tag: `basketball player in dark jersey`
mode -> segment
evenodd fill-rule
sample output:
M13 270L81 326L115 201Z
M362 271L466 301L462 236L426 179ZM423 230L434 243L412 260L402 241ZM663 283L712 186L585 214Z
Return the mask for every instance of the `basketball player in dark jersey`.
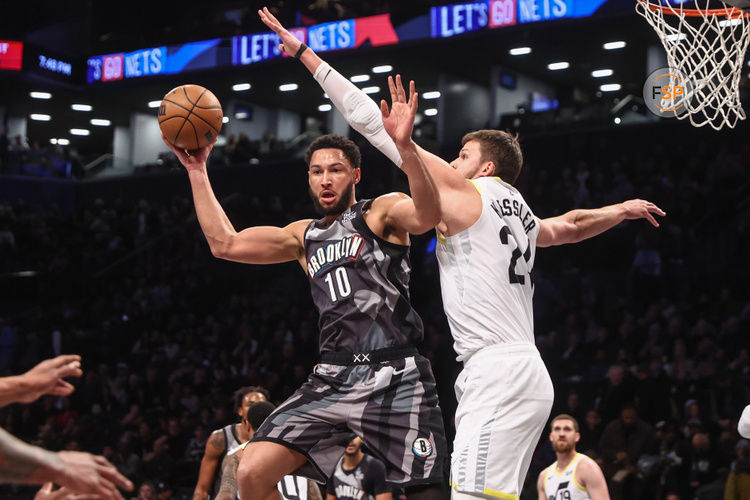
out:
M248 443L244 442L225 456L222 462L220 487L213 500L239 500L237 481L237 472L240 460ZM320 489L315 482L307 478L291 476L284 476L277 486L283 500L323 500ZM248 410L242 424L248 435L252 436L276 407L271 403L264 401L253 405Z
M193 500L207 500L211 492L218 492L219 482L215 477L218 466L226 455L251 438L243 424L250 406L258 401L269 401L269 392L262 388L253 386L239 388L234 394L235 413L240 417L240 422L231 424L212 432L206 444L205 451L201 463L198 481L193 494Z
M295 221L285 227L258 226L237 233L215 197L208 180L206 161L214 144L188 153L167 143L187 170L199 221L214 256L248 264L270 264L296 260L307 275L319 316L321 360L306 383L262 425L246 449L237 473L242 500L279 497L275 486L283 476L293 473L324 482L331 473L353 432L363 438L368 448L386 464L388 481L405 488L409 497L441 498L447 448L434 380L428 360L418 355L413 345L423 338L422 321L409 302L409 234L421 234L435 227L440 213L439 195L411 138L417 101L412 82L410 97L394 97L391 111L383 102L383 124L400 151L412 196L393 192L371 200L356 201L355 185L361 181L360 154L355 144L342 136L328 135L316 139L307 150L309 192L322 219Z
M363 442L359 437L355 437L347 446L344 452L327 484L327 500L391 500L393 496L385 478L385 468L382 462L372 456L366 455L362 449Z

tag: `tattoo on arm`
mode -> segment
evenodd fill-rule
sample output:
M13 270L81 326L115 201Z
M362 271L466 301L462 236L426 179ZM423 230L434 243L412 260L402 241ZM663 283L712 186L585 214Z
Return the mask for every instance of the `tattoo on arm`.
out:
M222 429L219 429L211 434L209 438L208 443L211 447L215 448L219 453L223 453L227 447L226 438L224 433Z
M313 480L307 479L308 487L308 497L307 495L308 500L323 500L321 492L319 486Z
M240 453L234 453L234 454L226 456L222 465L222 471L220 483L220 488L215 500L235 500L238 498L237 494L238 490L237 481L237 473L241 455Z
M55 453L28 444L16 438L4 430L0 428L0 483L14 483L41 484L48 480L52 480L55 473L63 468L63 460Z

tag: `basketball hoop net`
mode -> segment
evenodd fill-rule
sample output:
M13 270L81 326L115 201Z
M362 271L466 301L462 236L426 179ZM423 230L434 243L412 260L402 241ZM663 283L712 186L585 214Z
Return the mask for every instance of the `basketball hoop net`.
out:
M725 126L733 128L739 120L744 120L746 116L741 104L739 86L745 53L750 39L750 13L722 3L722 8L709 8L710 0L695 0L693 9L684 8L683 4L673 5L666 0L637 0L636 11L647 20L659 36L666 52L669 67L677 70L693 83L684 101L687 112L676 117L683 119L688 117L691 123L697 127L708 125L719 131Z

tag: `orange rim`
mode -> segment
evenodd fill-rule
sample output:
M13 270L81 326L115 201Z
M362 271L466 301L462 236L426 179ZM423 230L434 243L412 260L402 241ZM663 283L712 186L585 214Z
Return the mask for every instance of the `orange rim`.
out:
M723 9L720 8L703 10L697 9L681 9L652 4L649 0L638 0L639 3L645 4L646 7L653 11L661 10L663 13L673 15L683 15L687 17L721 16L722 16L732 19L744 17L746 18L750 17L750 12L745 12L735 7Z

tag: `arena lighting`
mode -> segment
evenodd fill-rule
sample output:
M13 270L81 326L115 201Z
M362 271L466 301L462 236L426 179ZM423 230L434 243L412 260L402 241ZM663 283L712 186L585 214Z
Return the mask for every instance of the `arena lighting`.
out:
M327 112L331 110L332 108L333 107L329 104L323 104L318 106L318 110L322 112Z
M51 116L46 114L31 114L30 116L31 120L38 121L49 121L51 120Z
M426 92L421 96L425 99L436 99L440 97L441 93L438 91L429 91L431 92Z
M591 72L592 77L597 78L607 77L612 75L613 74L613 70L609 69L602 69L598 70L595 70Z
M70 130L71 135L86 136L90 135L90 131L86 129L82 129L75 128Z
M354 83L358 83L365 82L370 80L370 76L366 74L361 74L363 75L355 75L350 78L350 81Z
M244 119L248 117L249 116L247 112L241 111L243 112L239 112L235 113L235 118L238 119Z
M743 19L739 18L735 18L730 20L729 19L723 20L719 22L719 27L723 28L728 27L734 26L741 23Z
M393 67L390 65L379 65L381 66L377 66L373 67L371 71L374 73L387 73L392 71Z
M73 110L78 111L85 112L89 112L93 109L91 105L83 104L72 104L71 107Z
M619 117L615 117L614 119L614 123L618 125L621 123L621 118Z
M251 84L249 83L240 83L232 86L232 90L237 92L244 91L251 89Z
M608 42L603 44L603 48L606 50L614 50L623 48L627 45L625 41L614 41L612 42Z
M617 91L621 89L621 85L618 83L614 83L610 84L604 84L599 87L602 92L606 92Z
M148 107L151 108L157 108L160 106L162 101L160 100L154 100L156 101L151 101L148 103Z
M510 54L515 56L519 55L523 55L531 53L532 49L529 47L517 47L509 50Z
M229 122L229 117L225 116L222 119L222 123L226 123L225 124Z
M112 125L110 120L102 119L92 119L91 118L90 123L95 126L108 126Z
M56 138L51 138L50 141L51 144L56 145L58 141Z
M666 36L666 39L671 42L680 41L686 39L687 35L684 33L675 33Z
M380 92L380 87L376 86L372 86L370 87L366 87L362 89L363 92L367 94L374 94Z
M561 62L556 62L548 64L548 69L553 71L557 70L561 70L569 68L570 64L566 61L559 61Z
M425 109L424 112L425 116L434 116L438 114L438 110L435 108L427 108L429 109Z
M70 142L68 139L64 138L58 138L57 140L57 144L60 145L66 146L70 144Z
M298 89L298 84L294 83L289 83L287 84L283 84L279 86L279 90L283 92L293 91Z
M45 92L34 91L29 93L32 98L39 99L51 99L52 96L51 93Z

